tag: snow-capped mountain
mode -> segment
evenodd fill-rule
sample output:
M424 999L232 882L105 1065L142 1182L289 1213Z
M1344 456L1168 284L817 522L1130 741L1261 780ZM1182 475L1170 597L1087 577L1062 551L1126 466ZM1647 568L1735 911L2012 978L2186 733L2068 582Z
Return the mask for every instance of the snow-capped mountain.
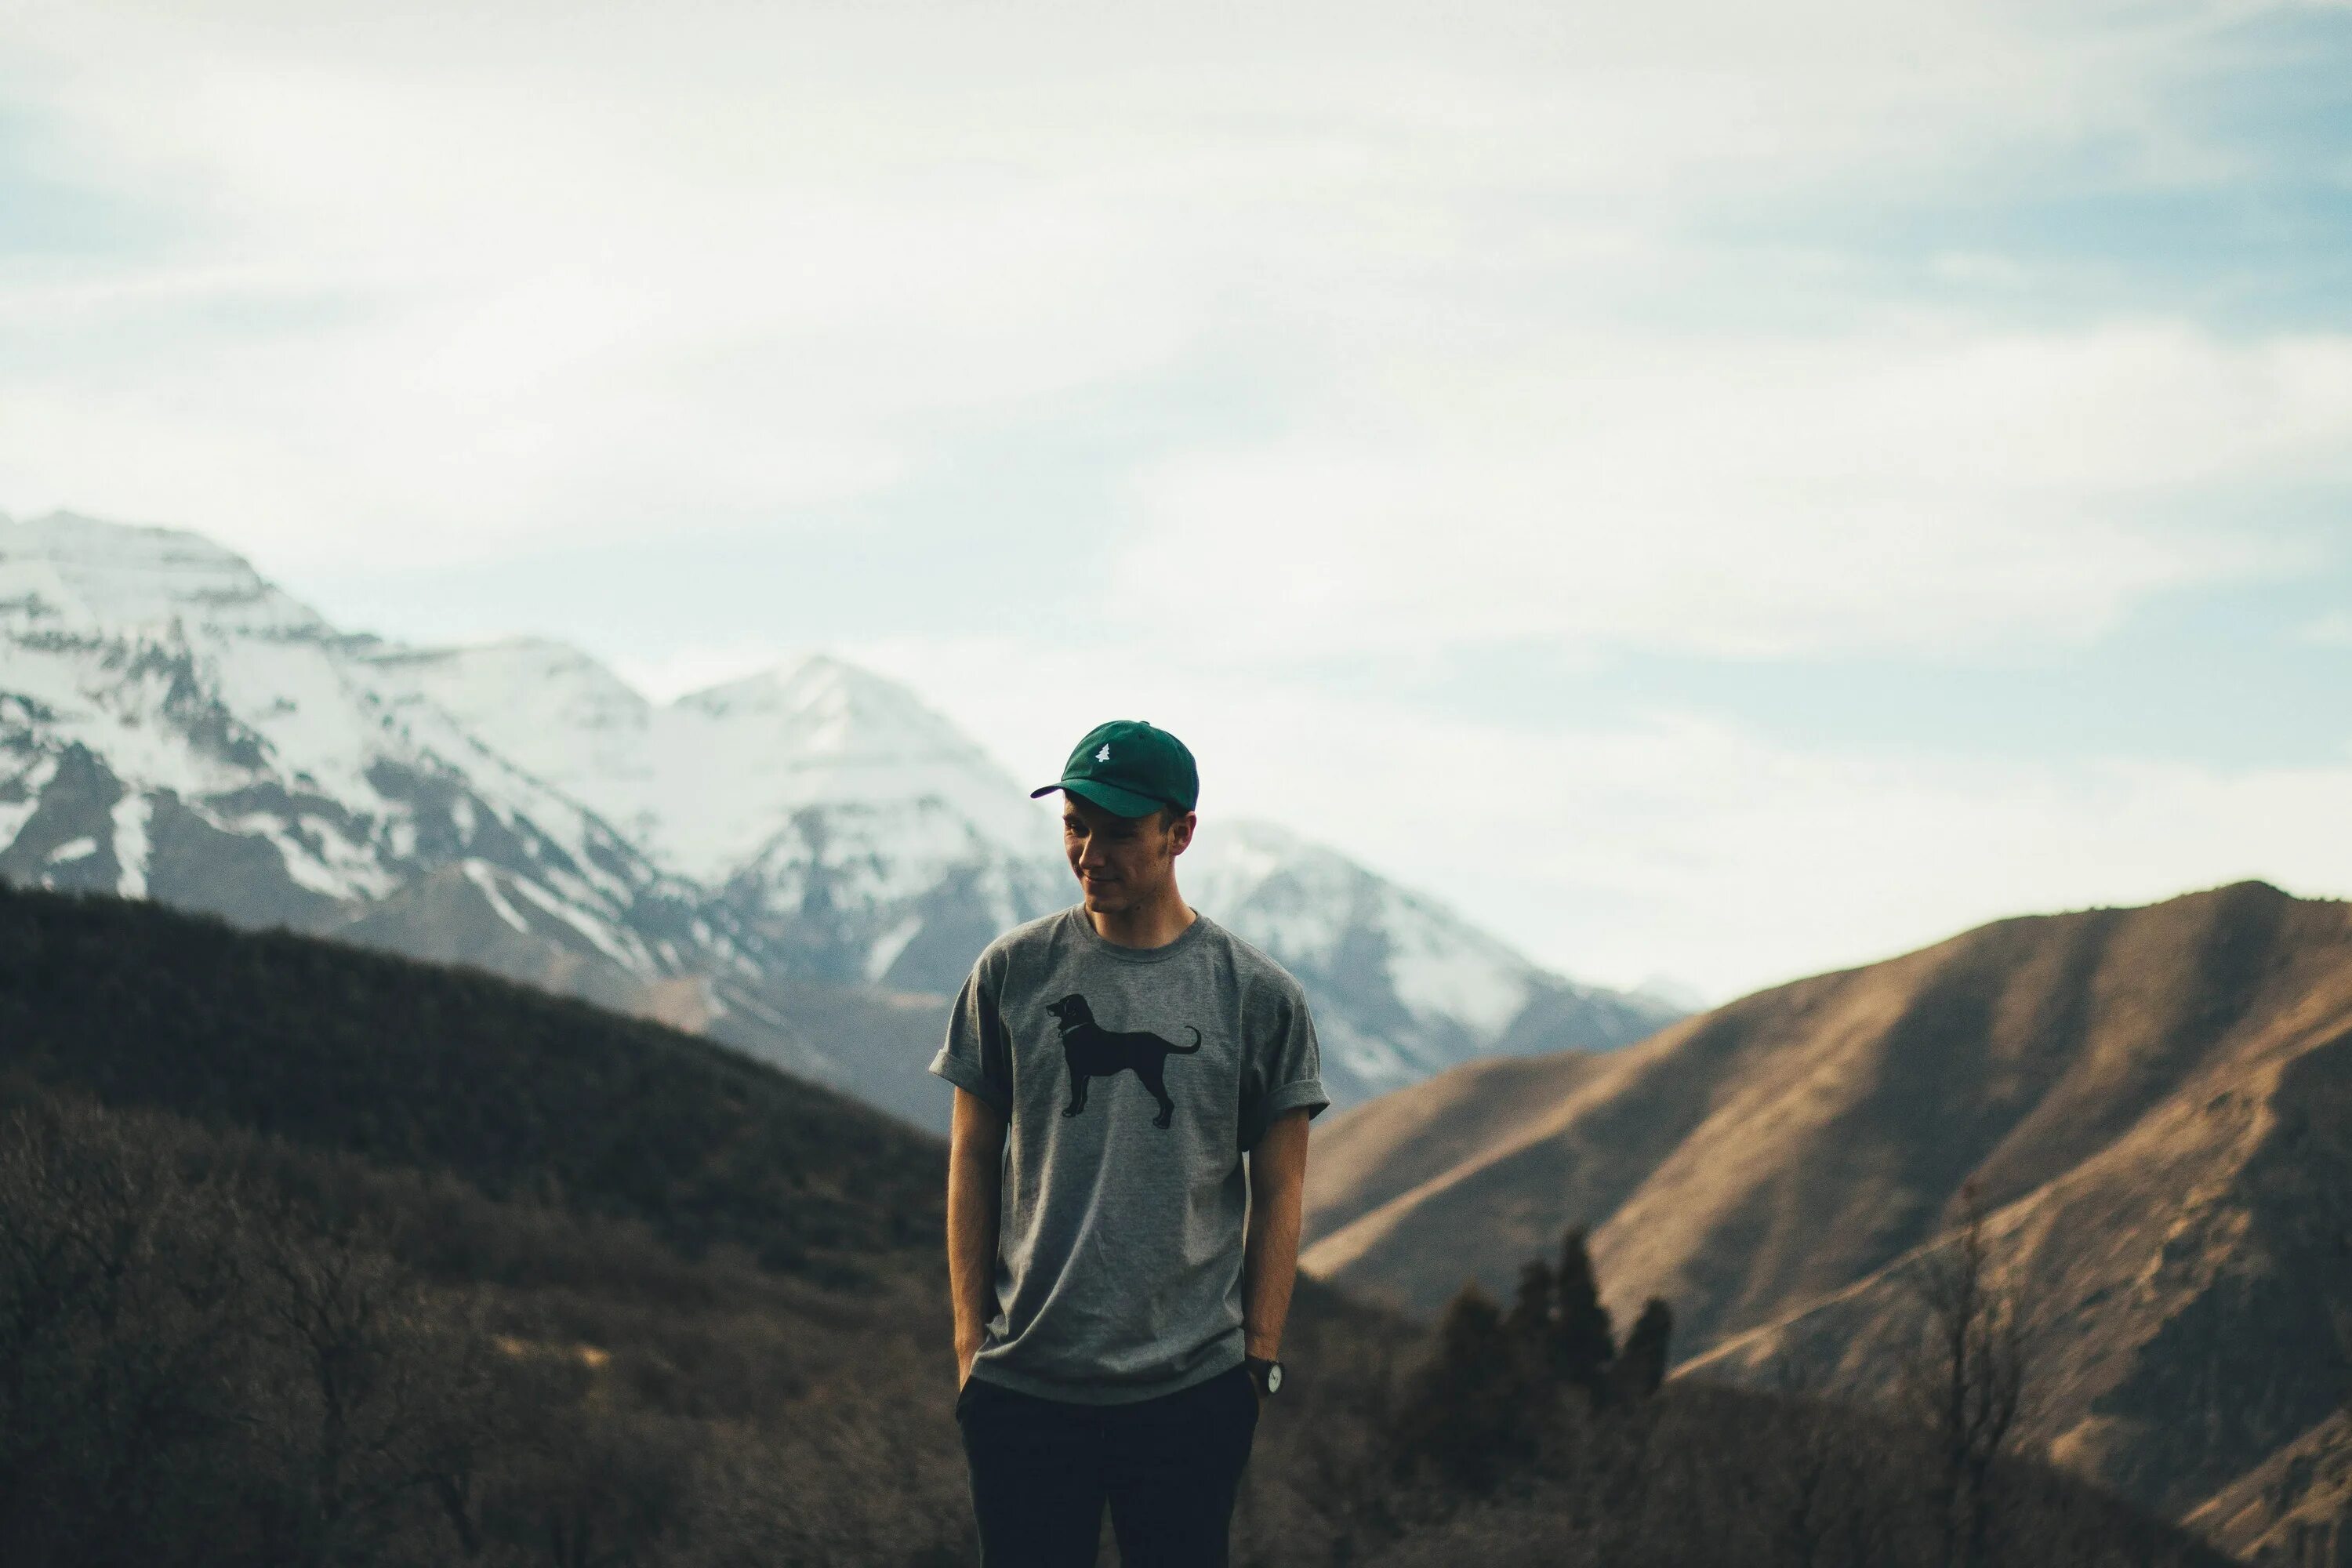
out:
M154 897L246 921L326 931L430 959L469 963L701 1030L855 1089L916 1121L942 1121L947 1100L919 1074L940 1004L995 932L1074 900L1054 812L947 720L894 682L823 655L656 705L583 652L542 640L425 649L342 632L199 535L57 515L24 523L0 518L0 879ZM1314 998L1334 1099L1345 1104L1493 1051L1612 1046L1649 1032L1670 1010L1554 976L1437 904L1269 826L1209 820L1182 868L1187 898L1292 967Z
M578 649L539 640L448 649L385 649L373 658L379 678L457 718L489 744L626 830L663 867L718 891L744 919L765 928L793 972L808 977L931 992L953 990L992 934L1070 901L1052 812L1028 796L981 748L898 684L823 655L656 706Z
M445 868L463 876L507 925L647 978L710 959L700 948L724 941L702 912L699 889L663 876L632 843L569 798L513 766L439 710L395 703L373 687L350 639L229 553L190 533L110 525L63 514L28 522L0 521L0 876L197 904L247 922L329 927L355 906L376 904Z

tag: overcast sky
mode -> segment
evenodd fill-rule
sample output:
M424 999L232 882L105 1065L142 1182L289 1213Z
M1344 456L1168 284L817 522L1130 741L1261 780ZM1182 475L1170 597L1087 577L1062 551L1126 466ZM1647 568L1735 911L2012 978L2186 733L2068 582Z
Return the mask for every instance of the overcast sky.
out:
M0 510L74 510L206 531L346 626L424 639L537 633L581 643L661 696L821 647L902 676L1024 775L1047 776L1081 730L1118 713L1175 729L1202 758L1204 814L1270 816L1429 890L1570 973L1623 984L1663 971L1717 994L1901 951L1997 914L2147 900L2252 875L2311 895L2352 891L2352 5L1825 1L1384 5L403 4L15 2L0 32Z

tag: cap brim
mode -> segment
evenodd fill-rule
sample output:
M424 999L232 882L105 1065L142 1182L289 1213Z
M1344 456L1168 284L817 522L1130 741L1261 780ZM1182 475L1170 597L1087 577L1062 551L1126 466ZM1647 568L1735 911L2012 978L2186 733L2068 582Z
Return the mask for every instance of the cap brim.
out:
M1095 780L1084 779L1066 779L1032 791L1033 798L1039 797L1058 789L1078 795L1121 817L1140 817L1157 812L1166 804L1155 798Z

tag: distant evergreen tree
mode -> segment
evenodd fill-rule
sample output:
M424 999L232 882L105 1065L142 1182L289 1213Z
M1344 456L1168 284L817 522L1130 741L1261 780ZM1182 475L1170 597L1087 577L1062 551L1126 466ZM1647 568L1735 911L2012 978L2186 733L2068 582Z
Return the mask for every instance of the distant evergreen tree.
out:
M1480 1376L1501 1361L1501 1317L1494 1301L1474 1282L1466 1282L1449 1303L1440 1327L1441 1362L1448 1373L1458 1378Z
M1600 1301L1597 1282L1587 1246L1587 1232L1580 1226L1567 1231L1554 1288L1558 1303L1552 1338L1554 1373L1561 1379L1583 1388L1597 1400L1606 1398L1606 1373L1616 1353L1610 1312Z
M1669 1360L1673 1317L1670 1306L1661 1298L1652 1297L1645 1302L1616 1359L1612 1375L1615 1391L1622 1399L1642 1399L1655 1394L1663 1383Z
M1534 1482L1539 1471L1554 1472L1592 1438L1562 1397L1568 1384L1582 1388L1593 1409L1625 1411L1659 1392L1668 1360L1674 1316L1664 1300L1649 1299L1620 1352L1597 1283L1583 1229L1565 1234L1559 1269L1539 1258L1523 1263L1508 1311L1468 1280L1441 1314L1432 1355L1405 1390L1388 1435L1397 1481L1431 1483L1454 1498L1487 1497ZM1614 1427L1615 1417L1604 1415L1601 1427Z
M1552 1333L1554 1289L1554 1276L1547 1261L1538 1257L1523 1264L1513 1306L1504 1323L1509 1334L1522 1343L1539 1348Z
M1467 1282L1447 1305L1439 1325L1437 1353L1417 1378L1398 1420L1396 1464L1401 1474L1424 1468L1451 1489L1475 1495L1491 1494L1506 1474L1525 1465L1533 1456L1541 1408L1528 1373L1532 1360L1514 1343L1497 1304L1473 1282Z

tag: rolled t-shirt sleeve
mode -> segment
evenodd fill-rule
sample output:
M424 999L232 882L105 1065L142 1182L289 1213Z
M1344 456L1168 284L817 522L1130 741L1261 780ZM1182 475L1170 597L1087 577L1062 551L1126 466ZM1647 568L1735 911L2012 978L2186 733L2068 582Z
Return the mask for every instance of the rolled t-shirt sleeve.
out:
M1295 983L1265 986L1254 993L1247 1013L1250 1049L1239 1128L1242 1149L1253 1148L1273 1118L1291 1110L1307 1108L1310 1119L1330 1103L1320 1080L1319 1047L1307 1001Z
M929 1071L976 1095L1003 1116L1011 1113L1012 1088L1009 1042L997 1003L997 991L984 956L967 977L951 1010L944 1042L929 1064Z

